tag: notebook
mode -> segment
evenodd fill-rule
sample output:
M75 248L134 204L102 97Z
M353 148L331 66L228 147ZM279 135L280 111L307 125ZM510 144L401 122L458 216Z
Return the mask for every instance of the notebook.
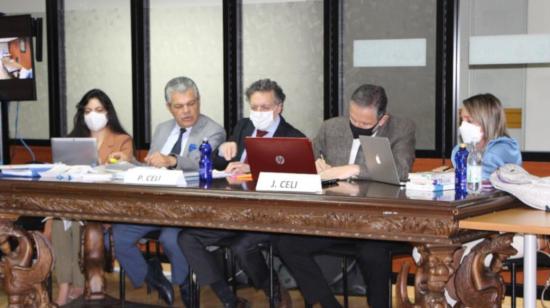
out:
M283 137L267 138L247 137L245 140L245 146L247 153L247 159L253 177L256 181L260 172L276 172L293 173L316 174L315 162L312 145L308 138L295 138Z
M396 185L404 186L407 182L400 181L391 147L388 138L382 137L359 136L370 180Z
M69 165L89 165L93 166L97 165L98 159L98 153L96 139L94 138L51 138L52 159L54 163L63 163Z

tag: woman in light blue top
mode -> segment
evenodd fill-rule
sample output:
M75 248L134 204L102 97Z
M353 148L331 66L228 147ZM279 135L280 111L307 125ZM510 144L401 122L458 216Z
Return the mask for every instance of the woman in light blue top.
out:
M521 165L522 161L521 152L517 141L509 136L507 131L505 114L501 103L498 98L491 94L478 94L463 101L463 106L460 113L462 123L459 129L462 141L468 144L474 144L483 153L482 164L482 180L488 180L491 174L502 165L510 163ZM454 165L455 155L458 149L458 145L452 150L452 161Z
M505 114L501 103L498 98L491 94L478 94L463 101L463 105L460 111L461 123L459 130L462 142L474 146L483 153L482 160L482 180L489 180L490 174L503 165L509 163L521 165L522 161L520 148L516 140L510 137L507 131ZM515 235L513 241L512 246L518 250L518 254L513 257L521 257L523 253L523 236ZM467 255L473 247L484 239L480 239L469 242L463 244L465 249L463 256ZM455 156L459 147L458 145L453 149L451 158L454 165L455 160ZM415 248L413 251L413 257L418 263L420 256ZM447 301L454 305L455 300L447 296ZM485 261L487 264L492 259L488 258Z

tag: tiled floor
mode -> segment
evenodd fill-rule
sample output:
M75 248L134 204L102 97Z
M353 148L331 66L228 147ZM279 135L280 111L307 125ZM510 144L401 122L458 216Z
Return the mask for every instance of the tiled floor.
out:
M158 299L157 293L147 294L145 286L135 290L127 280L126 294L127 300L147 304L156 307L162 307L166 306ZM246 288L238 290L238 295L247 299L252 302L252 307L257 308L267 308L268 304L263 292L255 290L251 288ZM210 289L204 288L201 292L201 308L217 308L221 306L219 302ZM118 285L118 273L107 274L107 291L110 296L118 298L119 294ZM296 290L291 290L290 293L293 300L293 308L304 308L304 303L300 293ZM365 297L350 297L350 307L355 308L366 307ZM0 293L0 307L7 307L7 299L4 293ZM507 296L502 307L510 307L510 298ZM179 293L176 300L175 307L181 307L183 306L179 298ZM409 287L409 295L412 299L414 293L413 289ZM518 299L517 307L522 307L523 303L521 299ZM539 301L537 307L542 307ZM54 295L56 290L54 289Z

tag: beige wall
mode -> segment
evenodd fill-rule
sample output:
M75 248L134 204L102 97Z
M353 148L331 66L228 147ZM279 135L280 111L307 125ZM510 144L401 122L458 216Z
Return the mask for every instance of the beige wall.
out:
M283 114L286 120L309 137L314 137L323 120L323 5L321 0L289 1L271 1L243 0L243 69L244 73L243 84L244 89L258 79L269 78L278 82L287 96ZM243 97L244 105L244 116L248 116L249 112L248 106Z
M186 76L192 78L198 86L201 96L201 112L223 125L223 49L222 0L216 0L202 1L190 0L183 1L154 0L150 1L151 72L151 102L152 130L159 123L172 118L165 106L164 87L171 78L178 76Z
M550 33L550 22L548 18L550 11L550 2L545 0L465 0L461 2L460 13L461 52L460 63L460 86L459 107L461 101L470 96L480 93L493 93L501 100L505 108L521 108L523 112L523 127L519 129L509 129L510 135L519 141L523 151L550 151L550 140L545 134L545 130L548 126L547 114L550 114L549 90L550 78L550 64L487 65L470 66L468 56L470 36L485 35L497 35Z
M322 2L318 0L310 1L245 1L243 8L243 85L245 89L254 81L261 78L271 78L279 83L287 95L287 101L283 114L286 119L309 136L313 137L323 119L323 45ZM163 87L170 78L181 75L188 76L195 80L201 93L201 111L223 125L223 45L222 0L212 0L204 2L191 0L180 2L164 0L151 2L151 65L152 127L171 117L164 105ZM248 116L248 109L243 96L244 110L244 116Z
M66 1L65 14L65 50L67 73L67 114L68 132L73 128L73 118L76 111L75 106L87 91L94 88L102 89L111 98L123 127L132 135L132 96L130 6L130 0L122 0L112 1L104 0L98 1L76 0Z
M414 121L416 125L416 149L435 150L436 65L436 0L376 0L366 1L346 0L344 14L344 50L343 54L344 66L344 81L343 108L346 115L350 98L354 90L361 85L367 83L379 85L385 88L388 98L388 113L408 118ZM426 64L422 66L368 67L354 67L354 47L353 42L357 40L408 39L426 39Z
M530 151L550 151L550 138L548 137L547 130L549 126L548 118L550 114L550 64L544 64L542 65L531 65L527 67L526 84L526 93L524 119L525 123L525 131L524 138L525 150ZM550 33L550 5L550 1L546 0L530 0L528 10L528 33Z

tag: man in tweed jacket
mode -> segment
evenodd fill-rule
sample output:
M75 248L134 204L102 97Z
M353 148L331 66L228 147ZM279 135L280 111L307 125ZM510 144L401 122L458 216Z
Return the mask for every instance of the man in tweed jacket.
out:
M383 88L371 85L363 85L356 90L352 97L349 108L350 117L344 116L329 119L323 123L314 141L314 150L318 158L317 165L323 176L342 179L352 177L360 179L369 179L369 174L365 162L363 151L359 145L358 135L385 137L389 139L399 175L402 180L406 180L415 157L415 125L411 120L386 114L387 99ZM357 153L352 153L354 149Z
M369 180L369 175L358 138L359 135L387 137L391 145L400 178L406 180L415 156L415 124L410 120L386 114L387 98L383 87L367 84L359 87L352 95L349 107L349 117L335 117L324 122L314 140L314 151L318 158L316 164L322 178ZM336 245L348 244L355 249L358 263L367 286L367 296L370 307L379 308L386 307L390 298L387 283L391 274L388 270L390 264L389 251L396 244L391 242L363 240L350 240L330 238L297 236L287 235L280 238L278 244L280 255L294 277L307 302L312 305L318 303L324 308L341 307L333 295L319 267L315 262L313 255Z

